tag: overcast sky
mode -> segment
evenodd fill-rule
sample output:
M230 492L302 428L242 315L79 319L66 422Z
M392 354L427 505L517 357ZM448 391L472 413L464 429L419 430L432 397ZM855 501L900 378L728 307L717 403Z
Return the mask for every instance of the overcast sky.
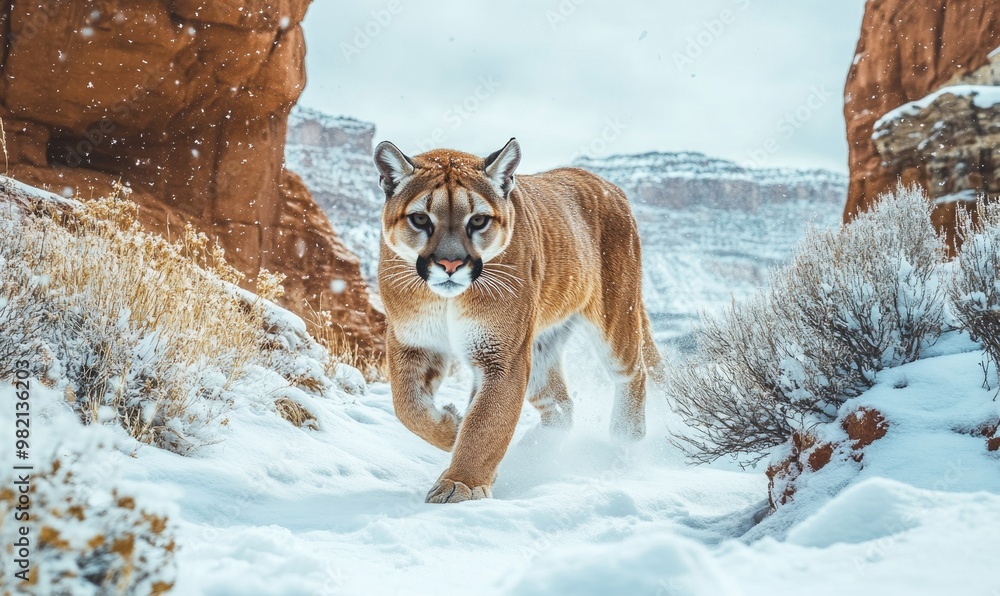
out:
M300 104L376 123L378 140L390 139L411 155L439 145L487 155L516 135L524 152L521 171L527 173L566 164L578 155L693 150L750 165L820 167L846 172L847 150L842 112L843 84L854 53L865 0L507 0L500 2L405 0L340 1L314 0L305 20L308 82Z

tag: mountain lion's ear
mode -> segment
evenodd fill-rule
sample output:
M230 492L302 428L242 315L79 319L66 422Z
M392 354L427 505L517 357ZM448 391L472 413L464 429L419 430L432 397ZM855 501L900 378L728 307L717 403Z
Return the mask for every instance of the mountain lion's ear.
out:
M375 148L373 160L380 174L380 186L385 192L387 197L391 197L394 192L415 170L412 160L404 154L392 143L388 141L383 141Z
M492 184L502 196L507 197L514 187L514 173L521 159L521 149L515 138L511 138L503 148L485 158L484 163L484 171Z

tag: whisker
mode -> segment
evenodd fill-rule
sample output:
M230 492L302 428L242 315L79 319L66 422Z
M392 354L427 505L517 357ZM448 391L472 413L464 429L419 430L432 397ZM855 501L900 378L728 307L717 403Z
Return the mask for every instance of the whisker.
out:
M387 276L385 281L392 282L396 282L405 280L410 278L410 275L406 273L399 273L392 276ZM417 277L415 274L411 277Z
M489 278L482 279L484 287L487 288L491 298L495 299L503 295L503 293L500 289L495 286ZM493 290L496 290L498 295L494 295Z
M490 273L500 279L504 279L511 282L521 285L524 283L522 279L514 275L507 272L501 271L491 271Z
M422 279L416 276L415 278L403 281L400 285L396 286L401 290L407 292L417 290Z
M416 275L416 271L414 271L411 269L402 269L398 270L387 273L387 275L404 275L409 274Z
M501 269L492 269L492 267L508 267L513 270L517 270L515 267L500 263L489 263L483 266L483 270L497 276L502 276L523 285L523 281L521 278L509 271Z
M399 260L391 261L385 263L379 266L386 268L412 268L415 266L413 263L409 263L405 261Z
M506 282L496 277L489 274L479 276L482 278L485 277L485 281L502 293L506 292L512 296L516 296L516 291Z
M397 272L386 277L386 281L394 282L411 281L415 279L419 280L420 278L415 273L407 272Z
M477 287L482 289L487 292L491 299L495 299L495 297L487 282L484 278L480 276L477 280Z
M411 283L416 284L423 282L424 280L420 277L416 275L411 275L413 276L403 276L403 280L404 279Z
M500 282L497 282L494 280L503 291L509 294L513 297L517 295L515 290L509 286L505 285Z
M498 281L513 282L522 283L520 279L509 275L502 272L493 271L489 271L484 273L491 278Z

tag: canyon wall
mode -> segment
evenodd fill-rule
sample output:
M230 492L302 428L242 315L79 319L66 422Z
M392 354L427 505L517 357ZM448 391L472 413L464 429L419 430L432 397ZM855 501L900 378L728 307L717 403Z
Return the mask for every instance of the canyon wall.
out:
M926 0L918 3L904 0L868 0L854 60L845 86L845 115L850 153L850 186L844 217L846 221L875 202L879 194L894 188L898 181L923 185L935 201L934 221L951 236L956 208L978 195L1000 196L1000 148L995 141L1000 121L1000 113L989 99L1000 81L1000 69L997 64L1000 41L1000 4L992 0Z
M165 235L189 223L224 246L229 260L248 275L248 288L260 267L287 275L285 305L301 314L321 307L333 311L336 322L367 351L380 349L382 316L371 307L357 258L345 248L299 178L284 168L286 120L305 83L303 30L300 26L310 0L109 0L93 3L36 0L23 2L0 2L0 29L8 44L0 65L0 113L5 131L5 170L13 177L67 196L90 197L107 193L117 179L132 188L144 225Z

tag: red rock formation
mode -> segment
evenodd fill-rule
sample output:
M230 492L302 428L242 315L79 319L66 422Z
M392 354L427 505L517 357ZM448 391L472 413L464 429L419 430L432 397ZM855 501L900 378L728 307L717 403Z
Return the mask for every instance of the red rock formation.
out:
M962 190L957 188L938 194L937 178L956 159L963 159L969 151L955 151L952 160L934 161L932 142L923 144L918 152L903 157L882 155L872 137L874 123L886 113L908 102L920 99L942 87L976 78L977 71L993 80L996 72L988 67L990 53L1000 45L1000 3L990 0L868 0L854 63L849 73L845 89L845 114L850 153L849 159L851 176L845 220L872 204L880 194L895 187L898 180L921 183L935 197ZM965 113L945 117L959 139L968 130L975 130L976 123ZM954 222L953 202L938 209L935 218L941 227L950 228ZM991 187L970 190L992 192Z
M829 443L819 443L815 437L807 433L799 433L795 432L789 441L790 453L783 460L770 464L765 473L769 481L768 492L770 506L773 511L792 500L796 491L796 481L802 474L810 471L814 472L823 468L831 459L836 446Z
M65 195L93 196L105 193L118 178L132 187L145 226L164 234L189 222L227 248L227 257L251 279L261 267L288 275L286 306L301 313L306 302L334 310L338 322L367 349L379 346L381 315L372 309L355 258L342 245L298 178L283 169L286 118L304 86L304 40L300 24L310 0L108 0L98 3L35 0L0 2L0 27L9 48L1 59L0 112L6 131L7 172L14 177Z
M890 427L889 423L879 411L868 407L862 407L843 417L841 427L846 434L846 439L830 442L821 442L815 437L807 433L793 433L788 445L790 449L787 456L769 466L765 472L769 482L768 492L771 509L775 510L793 500L801 477L821 470L835 458L846 460L848 457L859 464L863 461L865 448L886 435Z
M986 439L986 450L993 452L1000 450L1000 421L984 424L978 429L978 433Z
M852 414L844 418L842 422L842 427L853 442L851 446L852 450L860 450L886 435L889 426L883 415L876 410L870 408L862 407Z

